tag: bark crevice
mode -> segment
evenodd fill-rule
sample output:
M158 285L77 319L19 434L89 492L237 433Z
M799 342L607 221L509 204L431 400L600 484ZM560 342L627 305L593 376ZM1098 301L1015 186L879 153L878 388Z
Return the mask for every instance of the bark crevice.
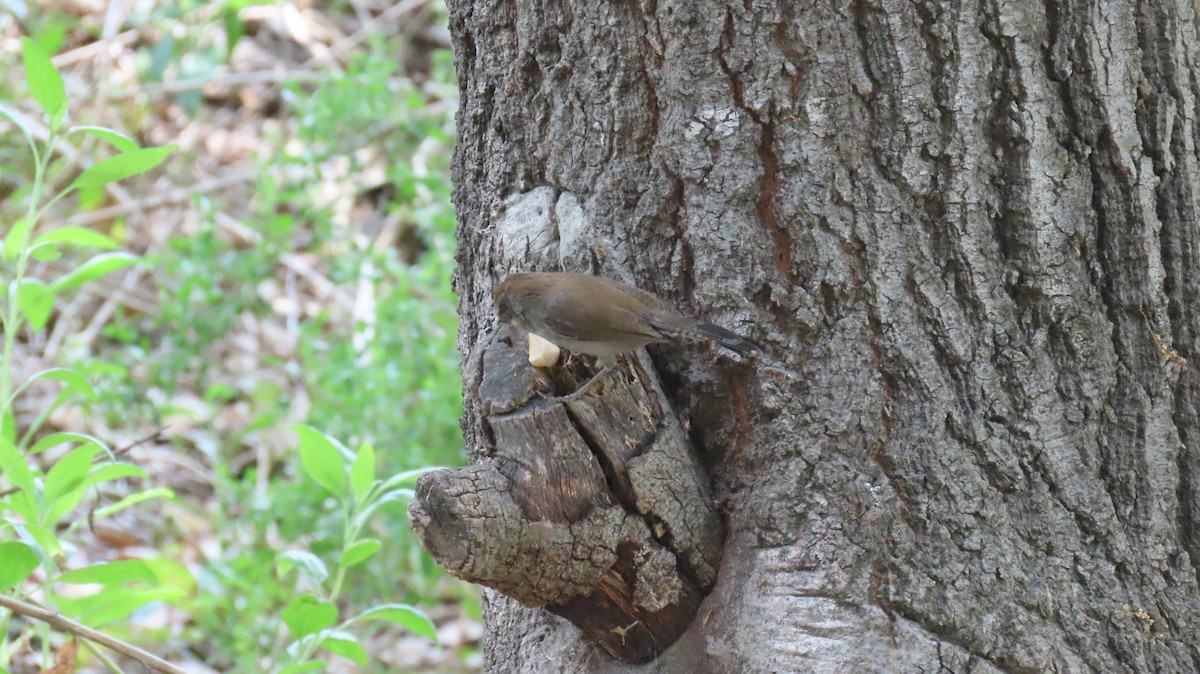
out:
M520 673L881 671L1200 672L1200 377L1189 363L1200 350L1200 233L1195 185L1200 184L1200 26L1193 0L1159 2L858 0L848 3L571 3L569 25L536 0L514 25L512 2L449 0L452 32L465 42L456 178L463 353L477 352L493 326L489 294L498 276L513 269L586 271L629 281L770 346L771 358L745 366L695 348L651 348L655 365L635 364L663 388L664 426L681 428L687 460L640 467L647 454L618 452L593 468L605 508L644 538L612 536L594 549L615 555L601 586L633 598L639 573L652 577L669 551L682 587L703 586L718 554L721 570L677 643L644 669L619 666L556 618L497 600L488 604L487 653L492 669ZM543 189L571 194L578 211L556 254L496 243L508 195ZM484 465L538 454L506 448L503 431L538 406L474 393L469 384L464 416L468 451ZM675 482L657 477L698 470L697 447L714 495L697 518L642 517L646 508L678 509ZM514 71L524 52L552 42L557 59L536 93L522 90ZM706 517L726 522L727 539L711 551L683 553ZM589 457L604 444L573 407L563 429ZM605 629L615 644L643 629L615 620Z

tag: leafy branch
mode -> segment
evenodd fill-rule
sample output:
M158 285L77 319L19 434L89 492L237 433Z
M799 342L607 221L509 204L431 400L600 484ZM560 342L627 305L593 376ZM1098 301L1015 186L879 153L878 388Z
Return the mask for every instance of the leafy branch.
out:
M437 640L432 621L420 609L406 604L385 604L372 607L339 623L337 603L348 569L366 561L381 549L382 541L361 535L373 512L385 504L411 498L413 491L404 486L432 468L402 472L384 480L376 479L375 452L369 443L353 453L341 443L313 428L303 425L292 427L298 437L301 464L306 474L341 502L343 531L342 544L336 568L331 580L328 568L318 556L306 550L292 550L282 554L277 561L277 572L282 576L295 569L322 589L321 595L304 594L283 609L281 616L296 640L287 648L288 658L277 674L295 674L313 669L312 655L321 648L349 659L363 667L367 662L367 652L349 628L356 623L382 621L399 625L413 632Z
M34 332L45 329L58 296L119 269L141 263L136 255L116 250L118 244L108 235L80 227L40 224L52 206L75 191L90 190L154 169L177 147L140 147L134 140L110 129L92 126L67 127L68 104L61 75L38 43L26 36L21 49L29 92L47 118L48 135L40 146L24 117L2 106L0 112L22 130L33 158L33 176L25 215L9 227L0 246L0 322L4 333L0 354L0 477L9 484L0 489L0 591L14 594L0 597L0 669L7 665L21 639L8 644L8 622L15 613L73 634L127 655L158 671L175 673L183 671L143 651L52 610L24 601L25 582L40 566L45 569L47 594L62 608L94 625L122 618L149 602L183 597L192 581L183 566L164 560L126 560L61 571L67 557L58 533L62 521L76 508L86 493L106 482L148 476L141 467L118 461L117 455L100 439L81 433L54 433L34 441L54 410L76 398L96 400L97 395L85 378L74 370L54 367L37 372L19 385L14 385L13 370L18 335L26 326ZM84 169L66 187L43 201L45 186L54 183L49 176L58 145L71 134L89 134L112 144L117 153ZM58 381L64 385L50 404L43 407L18 439L14 409L17 398L38 380ZM59 259L67 248L99 251L56 278L41 279L30 274L31 261L48 262ZM133 494L88 516L106 516L147 498L172 497L170 490L155 489ZM89 596L69 598L53 592L56 583L97 584L103 589ZM45 472L31 462L37 454L66 445L66 451ZM68 534L84 520L80 519L66 527Z

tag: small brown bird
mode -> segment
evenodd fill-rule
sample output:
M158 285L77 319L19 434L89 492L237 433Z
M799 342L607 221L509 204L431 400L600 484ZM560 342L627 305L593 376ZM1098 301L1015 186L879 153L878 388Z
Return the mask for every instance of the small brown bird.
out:
M499 319L571 351L596 356L603 369L568 398L575 398L614 366L618 355L650 344L685 339L709 339L745 356L760 352L762 348L753 342L719 326L687 317L653 294L617 280L577 273L516 273L504 279L495 291L495 306Z

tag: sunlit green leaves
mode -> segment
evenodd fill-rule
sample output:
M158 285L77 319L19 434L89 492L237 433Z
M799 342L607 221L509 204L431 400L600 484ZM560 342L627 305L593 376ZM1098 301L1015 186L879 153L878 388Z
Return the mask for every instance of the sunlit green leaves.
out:
M168 146L130 149L108 158L97 163L84 171L69 185L68 190L99 186L143 173L159 165L172 152L178 148L177 144Z
M48 501L54 501L64 496L81 485L92 467L92 461L101 448L94 445L89 444L74 449L61 458L51 467L46 476L44 490L44 498Z
M33 242L34 246L47 243L60 243L80 248L94 248L106 250L113 250L117 248L117 242L107 235L84 227L66 226L51 230L36 237Z
M145 470L135 465L113 461L94 462L102 452L111 457L111 453L103 443L91 436L73 433L56 433L44 438L30 448L31 455L65 443L81 443L57 461L47 472L42 489L42 496L39 500L37 523L49 526L55 524L75 508L88 490L102 483L128 478L145 478L147 474Z
M167 488L158 488L145 491L137 492L131 494L110 505L97 509L94 514L94 517L99 518L106 517L115 513L144 501L161 498L174 500L175 496L175 491Z
M31 521L14 527L19 533L21 541L38 551L43 559L50 558L59 559L63 556L63 551L56 534L51 530L36 524ZM36 505L33 500L21 494L13 497L18 499L13 505L13 510L30 521L36 516Z
M311 595L305 595L290 604L283 610L281 617L294 635L298 638L320 631L333 625L337 619L337 608L330 602L319 599Z
M1 358L3 389L0 402L0 524L0 592L22 582L42 562L51 578L41 590L53 608L92 625L127 618L131 612L150 602L181 598L195 585L184 566L164 560L122 560L73 569L55 576L60 568L78 560L74 547L60 540L85 520L84 515L66 524L61 521L77 508L85 495L104 483L144 478L148 473L139 466L117 461L107 446L96 438L78 433L44 433L43 425L60 406L73 399L98 399L87 379L73 369L51 368L28 376L22 367L20 385L14 387L13 364L17 359L10 341ZM107 184L154 169L177 147L140 148L132 138L104 127L79 127L63 131L69 105L63 80L48 54L61 44L62 35L47 41L47 24L40 18L27 27L41 30L39 39L23 38L21 55L30 96L46 115L46 128L5 107L5 114L25 132L33 159L34 178L14 193L14 203L26 216L3 222L4 236L0 254L6 274L0 293L5 330L10 336L44 330L51 320L57 295L139 262L138 257L117 251L117 242L108 235L78 226L59 226L60 216L43 218L49 206L75 190L83 190L77 209L91 209ZM109 142L118 153L91 165L73 178L54 171L76 171L76 158L85 166L92 162L90 143L79 148L82 153L64 152L63 135L78 132ZM38 399L31 413L23 414L19 428L13 421L14 402L37 380L62 381L56 395ZM173 495L168 489L132 491L124 485L125 498L90 513L87 522L151 498ZM67 260L52 266L29 264L61 260L65 249L102 251L81 261ZM100 590L80 597L94 586L61 594L59 585L99 586ZM0 660L7 663L13 649L0 648ZM41 192L69 183L55 195ZM26 165L14 159L9 168Z
M36 553L25 543L13 541L13 542L0 543L0 592L7 592L30 575L38 565L38 558Z
M265 377L276 390L223 374L211 355L245 318L264 317L277 297L263 290L262 278L278 278L280 256L301 247L323 257L337 231L323 206L305 198L316 190L287 178L299 164L263 172L259 193L242 195L254 207L234 213L263 238L254 246L231 241L220 220L200 218L200 229L148 246L152 256L187 272L189 277L147 276L138 296L160 279L170 288L149 316L137 302L123 303L94 339L74 340L72 330L37 336L53 327L69 296L107 273L123 275L141 263L129 255L112 256L130 235L141 244L145 233L119 218L97 230L74 226L117 196L122 203L142 203L136 185L129 201L111 191L111 181L151 169L169 149L139 148L136 140L111 128L68 126L81 101L66 101L66 91L90 91L91 68L58 74L50 62L56 39L37 38L45 54L24 53L32 95L9 108L31 132L34 161L11 157L10 169L36 168L38 179L13 174L10 215L0 231L7 281L0 293L1 310L18 318L8 334L45 343L79 368L31 376L20 356L6 353L7 362L22 365L12 379L23 412L0 431L8 443L0 447L0 527L40 561L38 599L68 617L95 623L125 618L139 605L180 596L181 586L164 579L148 561L72 569L99 557L78 537L94 520L122 511L135 520L173 492L135 481L145 472L118 462L97 438L47 432L79 427L77 418L120 439L137 432L147 410L155 420L193 415L193 424L205 424L209 411L246 408L231 435L223 428L195 435L173 422L173 431L205 461L169 465L204 470L214 489L188 498L208 498L217 527L195 527L189 509L168 508L147 527L143 541L176 555L179 535L204 545L195 568L204 574L205 590L187 602L188 634L205 638L204 655L232 671L260 671L268 660L288 673L321 670L332 652L363 664L367 653L356 639L385 626L377 622L357 637L339 621L360 609L367 597L427 595L437 578L430 561L415 554L402 517L372 517L375 508L409 498L410 488L387 479L396 467L450 461L460 447L457 420L460 398L449 273L453 263L452 213L441 148L413 157L417 144L453 129L443 112L425 111L424 89L405 85L394 58L383 53L367 71L353 63L340 91L314 92L337 108L304 117L304 151L344 154L329 129L360 145L360 128L395 129L384 137L401 140L384 150L386 178L401 196L378 205L416 228L420 260L398 259L392 247L335 246L334 257L318 261L336 285L351 283L366 255L374 269L365 280L380 292L377 333L368 345L347 336L358 327L329 316L287 327L302 344L286 378ZM204 73L189 63L237 44L235 33L215 47L194 40L191 7L165 15L180 31L153 30L154 39L121 45L145 69L153 51L163 56L159 71L181 79ZM296 418L297 410L333 438L377 439L379 451L356 440L350 452L335 439L305 449L306 460L279 463L277 454L251 465L228 465L239 444L268 446L281 419ZM116 93L120 111L88 110L87 119L107 120L141 138L165 138L145 123L157 121L154 98L132 98ZM305 590L320 598L289 609L287 616L300 633L292 662L284 662L281 611ZM46 642L19 620L8 635L34 645ZM214 391L200 413L180 391ZM254 0L222 3L219 17L238 21L238 9ZM438 174L407 179L402 170L416 162ZM325 161L305 156L303 169L320 179ZM161 451L131 453L159 472ZM47 17L38 16L23 29L46 34ZM36 184L51 192L69 184L73 194L34 194ZM314 395L295 406L294 385ZM263 350L262 368L277 368L278 362ZM294 548L305 553L285 555L274 574L279 551ZM60 397L73 404L55 414ZM25 205L33 217L16 222ZM203 188L193 202L206 208ZM5 546L0 561L16 560ZM373 124L377 109L390 115Z
M105 127L93 126L75 126L68 131L73 132L84 132L107 141L122 151L134 150L139 148L138 143L131 138L114 130Z
M319 635L320 641L319 646L333 653L351 660L360 666L365 666L369 660L365 649L354 635L343 630L328 630Z
M283 576L295 567L300 573L319 584L324 582L329 577L329 572L323 561L318 557L309 552L300 550L294 550L286 552L279 556L276 567L278 575Z
M295 426L294 430L299 438L298 452L305 475L334 494L344 511L345 530L343 545L332 582L327 567L320 557L306 550L290 550L277 557L277 572L281 577L294 569L318 587L326 599L307 596L293 602L283 611L282 617L297 640L287 648L291 661L279 671L302 671L295 667L305 662L319 647L363 665L367 660L367 653L355 636L345 629L356 622L382 621L399 625L417 634L436 639L436 633L430 619L417 608L404 604L387 604L371 608L335 627L337 613L335 603L347 570L370 559L383 549L382 540L361 535L372 513L383 504L411 497L412 490L404 486L425 471L412 471L391 476L382 481L376 479L375 451L369 443L365 443L353 454L335 439L309 426Z
M49 319L54 304L55 296L54 291L39 279L31 278L25 278L17 288L16 299L18 307L32 328L39 331L44 328Z
M370 444L364 444L357 453L351 467L350 474L350 485L355 498L360 501L368 494L375 478L375 456L373 448Z
M31 225L31 221L26 218L19 218L12 226L9 230L4 239L3 258L6 262L10 262L16 259L22 250L23 246L27 245L27 238Z
M74 370L63 368L52 368L40 372L36 375L44 378L63 382L72 393L94 400L98 399L97 394L85 377ZM79 435L104 447L104 443L91 436Z
M384 621L399 625L416 634L428 637L437 640L436 630L432 622L426 614L416 607L405 604L384 604L366 610L354 618L352 622Z
M51 262L62 257L62 254L57 244L52 243L44 243L29 247L29 253L30 257L40 262Z
M67 608L83 622L96 625L127 618L132 612L154 601L171 601L183 598L194 588L194 579L179 562L160 558L143 560L125 560L101 563L68 571L60 575L56 582L77 585L101 585L100 591L82 597L57 595L59 605Z
M105 447L102 442L92 436L84 434L69 432L62 432L49 434L34 444L27 452L30 456L64 444L81 444L94 445L95 447L103 449Z
M347 567L360 563L368 559L379 551L382 546L382 542L377 539L363 539L358 541L346 549L343 553L340 562L342 566Z
M60 292L75 288L87 282L95 280L119 269L133 265L139 262L140 258L135 255L125 252L111 252L97 255L84 262L63 276L50 283L50 288L56 292Z
M343 453L330 437L309 426L297 425L291 428L298 435L301 464L306 474L316 482L337 496L345 495L347 486L347 478L345 460Z
M79 584L106 584L136 581L152 582L156 580L156 576L146 563L141 560L123 560L112 562L95 564L90 566L65 572L58 577L57 582Z
M14 442L7 437L0 437L0 474L19 489L21 493L28 497L34 493L35 479L21 452L17 448Z
M16 292L17 306L32 328L39 331L45 327L50 317L58 293L75 288L87 282L95 280L116 270L136 264L139 260L137 256L122 252L110 252L94 256L48 284L39 279L28 277L21 280ZM77 230L64 232L68 242L95 247L107 247L111 240L98 234L83 235ZM10 250L20 250L20 243L10 249L9 242L18 240L11 231L5 242L6 257ZM37 250L54 250L43 243Z
M31 94L50 120L50 128L56 131L65 117L67 105L64 86L61 77L48 56L37 42L28 37L22 37L22 54L26 75L26 80Z

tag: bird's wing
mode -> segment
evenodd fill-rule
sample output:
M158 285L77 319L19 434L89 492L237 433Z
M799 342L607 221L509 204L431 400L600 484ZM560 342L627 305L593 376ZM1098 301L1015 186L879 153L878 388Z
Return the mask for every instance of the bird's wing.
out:
M594 312L586 302L572 301L565 298L556 302L549 308L546 325L563 337L579 341L591 342L627 339L631 336L637 336L650 341L660 340L664 335L647 323L637 314L622 307L608 307L608 318L604 320L596 319Z
M638 287L627 284L622 284L623 288L628 295L642 305L639 308L631 304L629 308L643 312L655 312L678 313L670 304L653 294Z

